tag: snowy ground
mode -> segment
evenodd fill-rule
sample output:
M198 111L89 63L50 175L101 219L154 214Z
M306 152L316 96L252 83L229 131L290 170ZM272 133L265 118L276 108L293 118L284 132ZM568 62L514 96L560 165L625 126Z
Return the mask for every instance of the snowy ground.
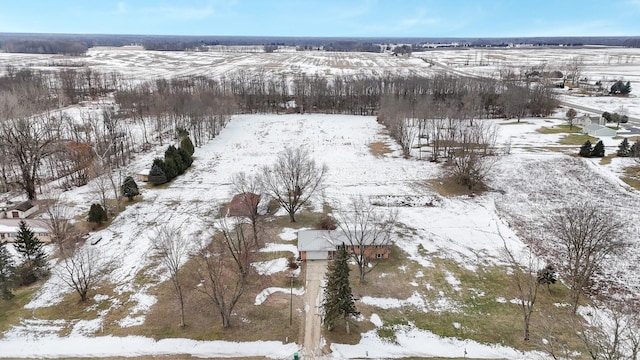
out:
M336 207L355 195L380 197L416 195L438 197L418 182L441 175L440 166L424 161L406 160L373 117L322 115L244 115L235 117L216 139L196 150L194 167L165 189L144 188L142 201L130 206L114 220L110 227L92 235L92 240L102 239L93 247L101 253L102 265L112 267L108 279L120 294L131 294L126 303L133 310L118 322L123 328L144 323L145 314L157 299L147 293L152 284L137 284L133 278L152 263L150 249L156 228L161 224L172 224L181 228L195 250L208 238L217 207L231 198L229 176L236 171L255 172L261 166L272 162L278 152L286 146L304 146L316 160L329 165L326 190L314 201L317 208L325 201ZM497 125L501 130L501 141L511 139L516 148L511 155L501 157L491 183L493 188L501 191L473 198L440 199L435 206L400 207L399 221L415 230L411 235L397 240L412 260L430 267L429 256L452 258L467 269L499 262L504 237L511 248L523 247L521 239L531 235L514 232L515 224L526 223L525 228L536 234L545 234L539 216L571 201L606 198L614 209L628 212L633 233L638 233L638 215L633 210L639 199L637 194L616 179L621 164L601 166L592 160L579 159L556 153L531 153L526 147L555 144L559 136L538 134L535 128L560 124L562 120L524 119L522 125ZM188 354L195 356L229 357L260 356L285 359L300 349L298 345L273 342L259 343L241 343L179 339L154 340L140 337L117 338L100 334L104 312L95 319L75 322L25 319L4 334L0 344L0 355L14 357L122 356ZM391 346L371 331L356 345L332 345L334 358L362 357L443 356L460 356L463 348L478 358L531 358L540 354L530 353L523 355L513 349L478 344L467 340L444 339L410 326L397 330L398 345ZM37 308L58 303L69 291L53 276L26 307ZM281 253L283 257L253 265L261 272L267 274L286 270L286 257L296 254L294 245L284 243L268 244L264 251ZM640 253L637 243L627 257L617 262L612 274L640 291L640 282L633 275ZM417 296L406 299L364 297L363 302L383 309L407 304L437 310ZM67 201L86 205L96 198L89 186L63 193ZM395 151L383 158L370 155L368 144L377 141L386 142ZM155 154L147 154L122 171L128 176L148 167ZM272 293L292 291L285 288L267 288L254 299L257 307ZM96 299L113 303L108 311L124 305L105 295L97 294ZM285 228L280 236L284 242L295 239L295 231ZM58 337L57 333L63 327L72 327L71 336ZM163 281L162 272L152 269L147 271ZM460 286L456 279L451 277L450 284ZM293 289L298 297L304 289ZM428 255L419 253L420 245ZM75 211L87 211L80 205Z
M0 342L0 357L80 357L190 354L196 357L234 357L263 356L273 358L289 358L301 345L274 342L244 343L182 339L155 340L147 338L101 336L102 320L108 312L127 305L132 311L117 322L124 328L144 323L146 313L157 300L147 291L156 284L139 284L134 279L143 270L160 282L167 278L153 264L151 246L157 227L164 223L179 227L195 251L208 239L218 206L231 198L229 177L236 171L254 172L275 159L277 153L286 146L304 146L316 160L329 166L326 190L313 202L318 209L324 201L337 208L352 196L362 195L383 199L438 199L433 207L412 206L399 208L399 222L416 230L413 234L397 240L412 261L431 267L430 256L451 258L470 270L485 264L498 263L504 237L512 248L523 247L523 239L548 236L540 219L555 209L575 201L601 202L627 218L630 234L640 233L637 210L638 194L618 179L623 167L632 164L630 159L614 159L610 165L600 165L597 160L573 158L559 153L543 151L545 146L556 146L561 135L544 135L534 131L541 126L552 126L565 122L559 116L554 119L523 119L520 125L506 125L504 120L493 121L500 130L499 144L511 143L511 154L500 158L490 179L490 186L497 191L473 198L439 199L435 193L422 185L424 180L437 178L442 174L439 165L421 161L403 159L398 148L373 117L322 115L237 115L217 138L196 150L194 166L165 189L144 188L141 202L131 205L115 219L109 228L93 234L90 243L100 239L93 247L100 252L101 266L112 270L106 278L127 300L121 302L103 294L95 294L94 300L110 304L97 318L84 321L24 319L2 335ZM640 54L637 49L591 49L584 51L571 50L560 55L553 50L532 53L521 50L494 52L435 51L406 58L377 54L307 53L282 54L166 53L116 49L92 49L86 58L74 59L100 71L117 70L136 79L193 74L221 75L232 69L254 70L259 67L274 73L287 71L326 74L376 73L391 72L429 74L434 71L421 56L443 56L442 61L458 67L452 57L494 59L495 64L479 65L475 71L497 71L501 62L527 58L527 64L583 56L590 72L607 65L606 78L619 77L634 81ZM440 338L431 333L408 326L397 330L397 346L377 337L375 330L366 333L358 345L332 344L333 358L428 356L463 356L463 351L476 358L536 359L540 354L523 354L505 347L478 344L472 341ZM608 275L640 293L637 265L640 255L637 238L624 258L613 259ZM38 292L26 308L33 309L58 303L69 291L54 275ZM269 244L264 250L280 254L277 259L253 264L261 273L268 274L285 270L287 257L296 254L295 246L286 244ZM0 53L0 69L8 63L55 69L57 57ZM97 195L89 185L64 193L64 199L74 204L77 214L84 214ZM405 299L365 297L362 302L382 309L404 305L431 307L415 295ZM121 175L133 175L148 167L161 150L139 156ZM620 106L611 98L580 98L581 104L609 111ZM386 156L377 157L370 154L368 144L379 141L387 143L394 151ZM272 293L292 291L285 288L265 288L254 301L257 307ZM624 104L630 115L640 114L637 98L631 96ZM295 231L287 229L279 235L284 242L295 240ZM607 153L614 151L619 141L606 138ZM71 328L70 336L58 337L62 328ZM371 322L382 327L382 319L372 316ZM293 289L297 297L303 294L303 289Z

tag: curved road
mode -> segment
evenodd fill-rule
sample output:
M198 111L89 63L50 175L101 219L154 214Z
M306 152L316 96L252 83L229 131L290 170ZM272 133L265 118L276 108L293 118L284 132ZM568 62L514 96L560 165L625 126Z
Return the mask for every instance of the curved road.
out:
M321 332L322 320L320 311L320 307L322 302L322 284L327 268L328 260L311 260L306 262L306 281L305 304L306 314L305 323L304 342L303 359L312 359L322 356L321 341Z

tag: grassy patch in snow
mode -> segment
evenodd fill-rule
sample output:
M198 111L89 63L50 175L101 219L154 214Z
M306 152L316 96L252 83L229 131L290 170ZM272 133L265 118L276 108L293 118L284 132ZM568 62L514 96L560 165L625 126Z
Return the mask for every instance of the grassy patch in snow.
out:
M440 195L445 197L449 197L469 195L473 193L473 192L469 190L467 186L462 185L458 184L455 180L448 178L440 178L436 179L427 180L427 184L435 191Z
M624 182L635 189L640 191L640 166L633 165L635 166L629 166L624 169L624 176L620 177Z
M555 125L557 126L549 127L544 127L546 126L541 127L536 130L538 133L547 134L556 134L569 133L567 134L575 133L579 133L581 132L581 128L579 126L573 125L573 128L568 125Z
M523 325L521 309L509 301L520 296L505 266L478 267L475 271L466 268L452 260L439 258L430 258L436 267L423 267L407 259L400 249L395 249L389 262L379 265L368 277L367 284L357 284L357 270L353 268L351 280L355 298L366 296L404 300L417 295L424 301L425 307L417 306L405 301L402 306L384 309L379 306L356 303L366 320L375 312L383 320L383 326L376 329L377 334L391 343L396 342L396 331L409 324L445 337L466 338L482 343L506 345L522 350L534 350L550 330L561 334L566 333L560 322L541 321L550 316L555 319L571 317L568 308L554 306L553 304L566 302L568 291L560 284L540 288L535 311L531 323L531 342L523 341ZM582 350L578 338L565 334L563 339L571 349ZM342 341L329 336L328 341Z
M606 157L601 158L600 163L600 165L606 165L611 164L612 159L617 156L616 155L615 153L612 153L605 156Z
M1 335L13 325L21 323L18 319L28 317L27 312L24 307L31 299L36 290L41 285L33 285L35 286L21 288L13 290L14 297L9 300L4 300L0 299L0 337L4 337Z
M559 139L559 143L563 145L574 145L578 146L584 144L587 140L594 144L598 141L598 139L594 137L584 134L569 134Z
M369 149L372 155L379 157L381 157L385 155L393 152L390 147L386 143L382 142L371 142L373 143L369 143Z

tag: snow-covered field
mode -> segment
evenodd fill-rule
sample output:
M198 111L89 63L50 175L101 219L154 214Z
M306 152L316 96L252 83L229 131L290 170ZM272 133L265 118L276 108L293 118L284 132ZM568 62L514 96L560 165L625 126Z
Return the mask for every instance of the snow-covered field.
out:
M318 207L325 201L336 207L353 195L380 196L395 195L437 195L418 183L441 175L440 166L424 161L402 159L398 149L373 117L329 115L243 115L235 117L217 138L196 150L194 167L165 189L143 189L143 200L129 207L115 219L110 227L92 235L92 239L103 239L93 247L100 251L102 261L114 269L107 277L119 293L132 293L127 303L134 310L119 322L123 327L140 325L155 299L147 290L155 284L135 285L134 276L151 264L151 244L157 224L172 224L181 227L196 249L211 231L211 215L218 206L231 198L229 176L236 171L252 172L274 160L277 153L286 146L304 146L316 160L329 164L327 188L315 202ZM420 244L429 255L451 258L467 268L499 262L504 237L512 248L523 247L521 238L509 225L516 222L528 222L537 235L543 233L538 215L572 201L583 199L617 199L610 206L630 212L634 225L639 223L631 210L639 199L636 192L631 192L616 180L616 170L621 166L602 167L587 160L556 154L526 152L526 138L535 146L555 142L558 137L536 133L534 128L555 123L545 119L526 119L522 125L497 125L505 132L500 136L520 139L520 150L501 158L491 184L502 193L490 193L479 197L442 199L435 207L404 207L400 209L399 221L416 230L411 235L397 240L413 261L430 267L429 258L417 250ZM137 337L118 338L99 336L104 311L95 320L72 323L27 319L5 333L0 343L0 354L16 357L129 356L150 354L167 355L182 353L197 356L261 356L285 358L298 349L295 345L269 342L265 344L240 344L220 341L196 342L187 339L155 340ZM369 351L383 357L416 356L448 356L463 347L474 351L477 357L501 357L516 358L516 350L436 337L428 332L406 327L397 335L399 346L388 346L372 332L366 333L359 345L333 345L334 357L361 357ZM57 304L68 291L53 276L26 307L34 308ZM362 302L385 309L395 303L419 304L421 299L413 297L408 299L366 298ZM77 204L88 204L94 196L87 186L64 193L66 199ZM632 269L640 256L637 245L615 270L620 277ZM367 144L378 141L386 142L395 152L383 157L372 156ZM287 262L283 259L254 264L261 272L270 273L284 270ZM155 154L149 153L123 171L131 175L147 167ZM288 254L295 251L294 246L284 243L269 245L265 250ZM272 293L288 289L267 288L254 300L257 307ZM58 337L57 332L63 326L72 326L70 337ZM421 341L434 344L427 353L416 347ZM291 241L293 232L287 229L280 235L283 241ZM637 288L638 278L628 277L629 284ZM101 301L110 301L107 295L97 294ZM158 281L164 280L161 272L156 272ZM112 309L123 305L113 301ZM296 295L302 294L303 289L295 289Z
M148 290L158 283L140 284L133 280L144 270L161 282L167 277L160 269L148 268L153 263L151 246L158 224L171 224L180 228L194 251L208 239L218 207L231 199L230 175L238 171L251 173L274 160L278 152L288 146L301 146L309 150L313 158L329 166L326 188L312 204L319 209L325 201L336 208L356 195L384 198L415 197L438 198L434 191L424 185L424 180L437 178L443 173L440 165L401 157L401 152L374 117L305 114L301 115L236 115L218 137L196 150L194 165L188 172L174 180L166 189L144 188L141 201L127 207L107 229L92 234L89 243L101 239L93 247L100 252L100 265L113 270L104 278L114 285L116 293L128 297L124 303L101 293L93 295L95 301L111 304L94 319L78 321L26 318L4 333L0 342L0 357L26 358L167 355L191 355L195 357L250 357L289 358L302 344L272 342L237 343L233 342L103 336L100 331L107 313L126 305L131 311L116 322L123 328L143 324L150 307L158 300ZM505 120L494 121L500 130L499 144L511 143L511 153L500 157L488 182L495 191L472 198L439 199L433 207L401 207L398 221L415 231L397 240L411 260L426 267L432 266L430 256L450 258L469 270L487 264L499 263L504 238L512 249L522 248L526 239L548 236L541 222L545 214L572 202L583 201L599 202L628 218L629 234L640 234L640 219L636 209L640 195L619 180L621 169L633 160L615 159L609 166L590 159L582 159L545 151L544 146L556 146L560 135L543 135L535 131L538 127L559 124L564 120L557 119L524 119L519 125L501 125ZM310 74L375 74L405 72L427 75L435 71L417 55L409 59L381 54L299 53L252 54L232 53L167 53L120 49L92 49L86 58L74 59L99 70L116 70L136 79L193 74L217 76L232 70L261 68L275 73L303 71ZM430 356L463 357L466 350L476 358L543 359L538 353L522 353L506 347L479 344L473 341L441 338L431 333L408 326L398 330L396 346L378 337L375 330L365 333L360 343L355 345L332 344L333 358ZM592 67L610 65L632 82L640 52L628 49L591 49L583 51L571 49L563 57L585 56L585 63ZM634 237L634 245L622 259L612 259L607 275L640 293L637 264L640 259L640 246ZM285 243L295 239L295 232L290 228L279 234L284 243L270 244L263 250L280 254L281 258L253 264L260 273L270 274L286 270L286 257L296 254L295 246ZM59 303L70 291L53 275L26 306L34 309ZM90 185L63 193L64 199L73 205L77 214L85 214L96 195ZM381 309L404 305L438 310L417 296L402 299L366 297L362 302ZM58 58L0 53L0 68L8 63L50 68ZM504 50L505 55L533 61L552 61L560 50L541 50L540 54L518 50ZM135 174L148 167L163 150L142 154L122 172L123 176ZM377 158L369 152L369 143L385 142L394 152ZM282 288L265 288L254 301L258 307L273 293L290 291ZM433 51L430 56L473 56L461 51ZM614 150L619 140L605 139L608 153ZM587 106L606 106L588 98L581 98ZM378 327L384 324L376 314L370 321ZM57 334L62 328L70 329L70 335L61 337ZM294 289L296 297L304 293L304 289ZM457 280L453 277L447 280L453 287ZM637 98L624 99L634 103Z

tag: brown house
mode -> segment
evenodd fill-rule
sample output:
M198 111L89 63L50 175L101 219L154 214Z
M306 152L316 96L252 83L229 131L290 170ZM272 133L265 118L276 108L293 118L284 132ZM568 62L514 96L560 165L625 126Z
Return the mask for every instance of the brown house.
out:
M344 244L348 252L359 254L363 251L366 257L370 258L385 259L389 258L390 252L390 242L385 239L370 239L364 236L362 247L358 245L352 245L348 238L340 231L320 230L300 230L298 233L298 251L301 260L319 260L332 259L338 246Z
M253 193L243 193L235 195L229 205L228 210L228 216L247 217L252 217L258 213L258 206L261 200L261 196L257 194Z

